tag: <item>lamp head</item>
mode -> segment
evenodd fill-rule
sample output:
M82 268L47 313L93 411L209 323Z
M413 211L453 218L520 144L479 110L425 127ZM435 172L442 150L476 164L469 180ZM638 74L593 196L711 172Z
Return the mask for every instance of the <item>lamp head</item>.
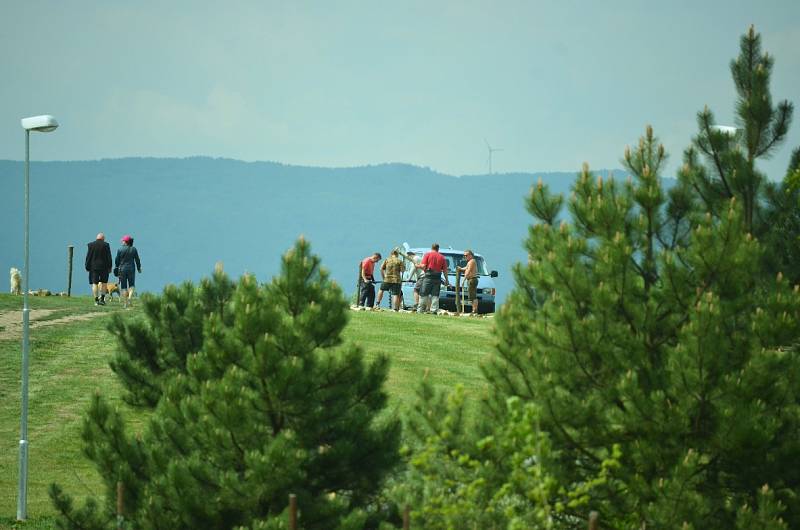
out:
M711 131L722 133L728 136L736 136L738 130L736 127L720 125L714 125L710 126Z
M59 124L53 116L49 115L40 115L21 119L21 124L23 128L29 131L46 132L50 132L56 129Z

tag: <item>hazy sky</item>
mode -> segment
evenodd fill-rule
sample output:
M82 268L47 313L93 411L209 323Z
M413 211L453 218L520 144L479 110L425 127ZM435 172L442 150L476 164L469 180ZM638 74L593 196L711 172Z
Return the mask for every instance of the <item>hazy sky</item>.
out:
M19 118L49 112L61 122L58 132L33 138L31 158L51 160L204 155L320 166L348 166L403 161L458 175L487 172L486 139L501 151L494 154L495 171L577 170L585 160L594 168L617 167L625 145L635 142L650 122L671 154L670 177L696 127L695 113L708 103L723 125L732 123L734 95L728 64L738 51L739 37L754 22L766 48L776 59L772 87L775 100L789 99L800 105L800 0L637 1L314 1L77 1L3 0L0 10L0 158L20 160L24 155L24 137ZM800 115L776 158L763 166L776 178L782 178L791 149L800 145Z

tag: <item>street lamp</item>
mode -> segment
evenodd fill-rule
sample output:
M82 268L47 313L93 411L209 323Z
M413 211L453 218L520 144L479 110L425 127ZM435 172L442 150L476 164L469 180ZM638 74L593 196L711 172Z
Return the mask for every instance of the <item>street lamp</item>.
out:
M28 407L29 334L29 320L30 312L28 296L30 270L29 239L29 144L31 131L44 132L50 132L58 128L58 123L54 117L49 115L22 118L21 124L25 131L24 199L24 260L23 283L23 319L21 384L21 413L19 455L19 476L18 489L17 520L26 520L28 455L28 427L27 423Z

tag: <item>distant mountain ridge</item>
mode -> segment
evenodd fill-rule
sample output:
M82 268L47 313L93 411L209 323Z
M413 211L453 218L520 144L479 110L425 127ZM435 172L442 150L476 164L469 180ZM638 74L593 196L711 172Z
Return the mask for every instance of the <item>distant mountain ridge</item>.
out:
M576 172L522 173L452 176L421 167L397 163L347 168L302 167L270 162L246 162L229 159L196 157L188 158L130 158L89 161L31 162L31 288L66 290L66 245L75 245L74 293L88 293L83 263L87 243L102 230L115 251L123 234L133 234L145 272L137 278L137 288L158 292L166 284L198 279L210 273L218 260L233 277L249 270L265 282L280 270L280 256L301 234L309 240L325 266L348 293L353 290L359 260L374 251L386 252L405 241L414 246L427 246L434 242L455 248L471 248L484 255L490 268L499 270L498 288L501 301L513 286L512 265L527 258L521 244L532 221L523 204L531 185L541 178L556 192L567 192L575 178ZM23 162L0 160L0 204L0 271L23 265Z

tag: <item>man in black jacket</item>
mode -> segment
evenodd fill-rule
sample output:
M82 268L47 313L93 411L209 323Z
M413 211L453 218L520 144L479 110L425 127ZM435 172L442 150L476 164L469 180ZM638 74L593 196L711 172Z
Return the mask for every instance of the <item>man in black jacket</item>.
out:
M85 267L89 274L89 281L95 301L95 305L105 305L105 295L107 291L107 285L109 274L112 268L112 259L110 246L105 240L103 232L97 234L95 241L88 244Z

